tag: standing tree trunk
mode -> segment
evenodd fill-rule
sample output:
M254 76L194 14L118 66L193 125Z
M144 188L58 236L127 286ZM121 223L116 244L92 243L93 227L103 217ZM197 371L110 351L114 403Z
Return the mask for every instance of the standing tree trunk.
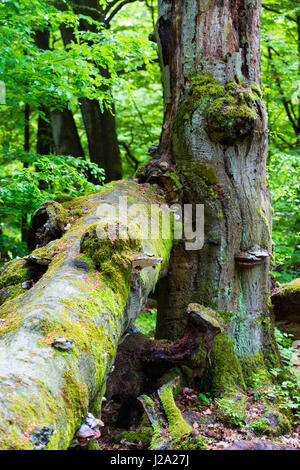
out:
M57 155L69 155L80 158L84 158L84 153L74 118L71 110L66 107L61 110L54 110L50 111L52 133L56 151Z
M38 118L37 142L36 147L36 152L41 155L48 155L53 152L53 142L52 131L50 121L50 114L48 108L42 105L40 108L41 113Z
M196 251L185 251L182 243L175 248L170 264L168 278L161 281L159 288L159 309L157 329L157 338L177 339L185 326L182 314L189 302L196 302L219 311L227 323L227 333L216 342L213 367L216 371L218 362L226 361L224 354L228 349L239 358L234 382L241 385L243 381L239 364L252 362L254 368L263 367L265 361L278 363L268 309L269 283L268 279L271 251L271 212L265 174L267 142L267 125L260 87L260 1L234 0L200 2L196 1L159 0L158 37L164 88L165 108L163 128L157 160L148 165L148 173L165 161L175 163L183 188L183 203L205 204L205 237L203 249ZM226 379L222 378L222 385L214 383L216 393L224 391ZM219 347L220 358L216 356ZM232 381L233 371L228 379Z

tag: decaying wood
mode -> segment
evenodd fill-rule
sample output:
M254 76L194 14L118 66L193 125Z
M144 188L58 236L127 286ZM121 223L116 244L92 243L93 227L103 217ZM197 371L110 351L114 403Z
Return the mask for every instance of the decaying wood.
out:
M213 310L204 308L197 304L190 304L186 310L187 322L182 338L174 342L166 340L151 340L138 331L128 335L118 348L114 369L107 382L106 395L107 399L113 399L122 405L119 412L118 419L119 428L129 426L139 414L136 410L136 398L143 393L154 393L159 387L171 375L182 373L181 379L184 380L184 373L188 371L189 378L199 379L210 362L210 354L215 336L223 331L222 319Z

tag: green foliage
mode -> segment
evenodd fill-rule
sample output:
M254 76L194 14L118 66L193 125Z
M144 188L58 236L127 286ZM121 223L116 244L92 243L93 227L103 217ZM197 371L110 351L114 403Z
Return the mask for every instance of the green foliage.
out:
M268 179L274 211L273 226L273 238L275 246L275 263L277 267L274 274L280 282L286 282L291 280L299 270L300 260L299 234L300 230L299 207L299 158L297 154L297 147L299 147L299 101L300 81L298 77L299 49L299 28L297 31L297 20L299 23L299 4L294 0L267 0L263 2L261 36L262 34L262 79L263 91L268 117L269 134L268 167Z
M272 159L268 166L268 182L272 197L272 205L274 210L273 221L273 239L275 247L275 265L279 265L274 273L275 277L282 282L287 282L296 277L299 269L300 261L300 223L299 206L300 202L299 181L299 173L300 159L299 155L290 153L286 154L276 153L272 155Z
M246 401L246 396L243 394L239 395L239 399L236 398L236 394L232 393L224 396L221 398L215 400L221 419L240 427L244 425L246 417L245 405Z
M103 170L98 168L95 164L69 156L49 155L45 156L17 151L15 155L4 151L1 160L3 165L0 170L0 252L8 253L9 257L21 256L26 253L26 244L21 242L20 233L21 226L26 230L30 221L30 217L40 204L50 199L67 194L73 196L92 191L99 191L102 187L88 182L88 173L95 175L102 182L104 178ZM16 156L26 162L27 167L23 168L20 164L14 163Z
M274 368L269 371L272 375L277 383L266 385L262 383L259 372L254 373L252 385L254 390L254 399L257 400L263 398L271 403L275 403L280 410L288 415L292 412L296 418L300 418L300 376L298 371L293 366L292 359L295 354L295 349L291 347L293 336L282 332L277 328L275 328L275 335L280 355L285 365L285 370Z
M138 317L135 322L135 325L139 327L141 330L141 332L148 336L148 337L153 339L155 334L156 323L157 309L155 308L148 308L144 307L144 308L140 313Z
M210 393L208 392L206 393L198 393L198 396L195 397L195 399L197 403L197 407L200 411L208 406L211 400Z
M65 103L69 103L74 108L81 97L96 99L101 103L106 102L109 106L112 99L111 90L113 86L130 90L132 86L120 71L126 72L134 69L140 65L148 63L151 53L151 47L145 38L141 37L132 30L115 32L105 28L104 23L98 22L87 16L80 14L75 14L71 7L61 12L52 0L22 0L18 2L11 0L7 0L0 5L1 28L0 41L1 56L0 69L0 79L5 82L7 91L7 106L18 105L23 101L33 106L38 106L42 103L56 109ZM50 34L50 48L45 50L40 48L35 44L34 35L37 30L43 31L48 30ZM59 34L59 28L61 24L73 29L73 40L65 48ZM93 25L95 31L83 31L78 27L82 19ZM101 68L108 71L109 75L101 73Z

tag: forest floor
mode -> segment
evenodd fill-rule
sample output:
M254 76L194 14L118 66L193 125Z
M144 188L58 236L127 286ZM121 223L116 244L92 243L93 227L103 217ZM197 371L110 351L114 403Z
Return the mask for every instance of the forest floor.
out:
M277 437L268 435L256 437L250 430L247 424L235 427L231 424L218 420L216 406L213 400L207 401L202 401L199 397L199 393L192 389L188 388L184 388L181 393L176 396L176 403L188 423L207 438L209 447L213 450L223 450L228 448L234 443L242 441L261 441L261 444L269 442L293 449L300 449L300 425L299 420L292 425L292 433ZM102 412L102 418L105 423L99 442L101 450L145 450L149 446L142 442L135 443L122 438L120 442L116 442L116 435L126 431L132 431L136 430L138 426L133 426L128 429L117 428L115 423L117 418L119 405L111 401L105 403ZM253 397L253 391L250 389L247 394L248 396L246 407L248 423L257 419L261 418L264 410L264 403L259 401L255 401Z

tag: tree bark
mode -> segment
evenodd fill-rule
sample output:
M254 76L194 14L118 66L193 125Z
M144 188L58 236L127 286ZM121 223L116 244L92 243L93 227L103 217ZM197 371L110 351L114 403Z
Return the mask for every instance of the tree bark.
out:
M48 108L44 106L40 106L41 113L38 118L38 126L37 137L36 152L40 155L48 155L54 151L54 146L50 121L50 114ZM44 119L44 115L45 116L47 120Z
M235 350L240 360L249 361L264 354L265 359L274 364L278 361L273 339L268 308L269 283L268 279L271 251L271 210L265 176L265 167L267 143L267 124L260 89L260 2L241 0L220 2L213 0L207 2L160 0L157 27L164 89L165 109L161 139L156 160L148 165L148 173L163 162L175 163L183 188L183 203L205 204L205 240L202 250L186 252L182 243L174 249L169 267L169 276L159 284L159 309L157 329L157 338L177 339L182 334L185 324L182 314L189 302L196 302L218 310L228 322L227 334L233 339ZM257 253L251 261L251 249Z
M54 110L50 111L50 115L53 139L54 141L56 152L59 155L70 155L74 157L83 158L85 157L76 125L72 112L66 107L61 110Z
M153 288L161 268L147 267L132 277L132 261L137 254L151 253L163 260L162 265L167 264L172 242L168 240L145 240L129 238L121 241L114 238L99 240L95 234L95 226L109 230L118 222L111 213L108 219L97 215L99 206L104 202L116 207L120 196L131 196L135 202L149 206L152 202L162 203L163 199L149 188L146 193L143 187L133 182L124 181L105 191L76 199L68 202L69 213L74 215L74 209L82 214L62 238L40 248L27 258L14 260L1 270L1 295L4 290L14 289L12 295L6 299L0 309L1 324L0 351L0 449L32 449L37 445L36 434L46 435L47 449L66 449L70 443L76 430L89 411L100 413L102 396L105 389L105 382L113 363L116 349L121 335L137 316L142 305ZM48 216L41 220L44 227L52 223L57 213L61 219L68 213L57 203L52 203L52 211L48 204ZM134 225L134 229L137 234L140 227ZM71 348L63 347L71 343Z

